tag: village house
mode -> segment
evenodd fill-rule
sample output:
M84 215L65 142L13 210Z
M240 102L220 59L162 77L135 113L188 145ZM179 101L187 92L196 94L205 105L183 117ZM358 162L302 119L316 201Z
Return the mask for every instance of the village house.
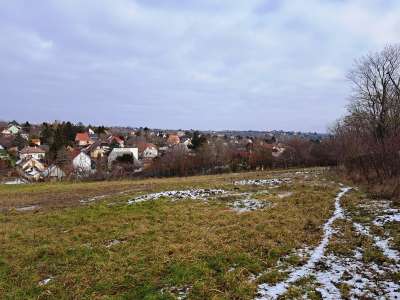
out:
M45 167L43 163L42 163L38 160L32 157L27 157L23 159L21 159L16 163L18 171L19 171L21 175L27 179L32 181L36 181L40 179L41 174L45 169Z
M180 143L180 137L178 135L174 134L170 134L167 139L167 145L170 146L176 145Z
M153 159L158 156L158 152L157 148L154 144L150 143L143 142L139 142L138 141L137 146L139 153L139 157L145 159Z
M78 146L83 147L87 146L93 143L93 142L90 138L88 133L86 132L82 132L84 133L77 133L75 138L75 142L76 142Z
M121 148L125 147L124 146L124 140L123 140L118 136L113 135L109 137L108 136L107 141L110 145L115 143L116 144Z
M28 147L24 147L19 153L19 155L20 159L33 158L37 160L39 160L44 159L46 154L45 150L39 147L35 147L27 146Z
M94 142L98 140L99 138L97 134L90 128L88 129L88 133L90 140Z
M285 151L287 149L281 145L276 145L278 146L274 146L272 151L272 155L276 158L280 157Z
M101 141L97 141L85 149L86 153L90 153L90 157L93 159L99 159L104 157L110 150L110 148L107 143Z
M187 147L193 146L192 145L192 139L187 137L183 137L185 138L181 138L181 143L185 144Z
M138 148L114 148L111 152L108 157L108 167L111 168L113 162L119 157L121 157L125 155L131 155L133 159L134 163L136 161L138 161L139 157L138 152Z
M80 152L73 158L72 163L73 169L79 174L83 175L87 175L91 173L94 169L94 166L92 160L89 155L83 152Z
M63 179L66 175L64 171L59 167L56 165L51 165L45 170L41 173L43 179L47 179L52 181L55 180L59 180Z
M32 138L30 142L32 145L39 146L41 145L41 140L39 139L34 138L33 139Z
M9 126L5 129L2 131L3 136L4 135L16 135L21 131L21 127L19 125L13 124L9 124Z

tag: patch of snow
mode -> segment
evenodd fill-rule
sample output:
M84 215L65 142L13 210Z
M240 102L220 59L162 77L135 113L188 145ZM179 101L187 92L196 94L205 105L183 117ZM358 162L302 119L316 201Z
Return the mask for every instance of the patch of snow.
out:
M356 253L360 250L356 250L353 257L339 257L332 255L325 257L321 268L313 273L320 286L316 290L320 292L323 299L341 299L341 294L336 286L340 284L346 284L349 288L350 299L357 299L361 298L374 299L398 299L400 288L399 284L395 282L381 281L376 276L383 276L389 272L395 272L399 270L399 266L386 266L374 264L368 264L362 261L362 254Z
M25 180L21 178L15 178L17 179L7 181L2 184L4 184L9 185L14 185L25 184L29 183Z
M163 197L175 199L181 199L204 200L208 198L217 196L222 195L228 193L224 190L220 189L193 189L193 190L167 191L156 193L147 194L142 196L137 197L128 201L128 204L133 204L142 202L155 200L159 199Z
M93 202L98 200L103 199L109 196L112 196L110 195L98 195L100 196L96 196L91 198L80 200L80 203L84 203L82 204Z
M293 192L281 192L283 193L278 193L277 196L281 199L292 196L293 194Z
M349 288L349 299L358 299L362 298L371 299L400 299L400 284L395 281L390 281L390 274L396 273L400 271L399 257L399 252L390 248L389 242L390 238L385 239L372 234L369 226L358 223L353 223L353 226L358 233L369 237L373 240L376 247L380 248L385 256L397 263L388 263L380 264L363 262L363 248L357 248L352 257L338 257L333 255L325 256L321 263L313 273L320 286L316 289L321 293L323 299L341 299L341 294L337 287L340 284L346 284ZM374 208L389 211L387 205L381 202Z
M357 232L359 232L361 234L369 236L370 235L369 228L366 227L359 223L355 223L354 221L353 226Z
M270 202L262 201L255 199L251 199L247 198L249 199L238 200L234 202L233 202L231 206L233 210L239 213L253 211L265 208L266 207L271 205L271 203Z
M389 241L392 239L380 239L375 237L375 245L379 248L381 249L385 256L398 262L399 260L400 262L400 255L398 251L390 248Z
M311 256L307 263L303 266L294 270L290 275L288 279L273 286L266 284L262 284L258 286L258 294L261 296L256 299L262 300L271 299L276 299L287 291L289 285L306 276L310 274L315 267L316 263L320 261L323 256L325 249L334 231L332 227L333 222L338 219L344 217L342 208L340 204L341 198L352 188L346 187L342 187L340 191L337 195L335 199L335 210L332 217L324 224L323 229L324 234L321 243L312 251Z
M49 277L49 278L44 279L39 282L38 285L41 286L47 285L51 281L53 280L53 277Z
M161 293L163 294L167 292L171 294L174 294L178 300L183 300L187 299L189 293L192 288L192 286L186 286L184 287L166 287L162 289L161 288Z
M378 226L382 226L386 224L387 223L396 222L400 222L400 213L397 209L397 213L395 214L380 216L375 219L373 223L374 225Z
M122 241L115 239L113 240L111 240L107 243L106 248L110 248L121 243Z
M236 181L235 180L234 185L244 185L263 186L278 186L285 183L289 183L293 180L290 178L280 178L282 179L277 178L273 178L271 179L252 179Z
M38 205L30 205L32 206L27 206L23 207L15 208L16 211L22 212L31 211L37 210L41 207Z
M390 239L384 239L378 236L373 235L371 234L368 226L363 225L359 223L353 223L353 225L356 230L356 231L373 239L375 246L379 248L387 258L392 259L399 263L400 259L400 253L396 250L391 248L389 244Z

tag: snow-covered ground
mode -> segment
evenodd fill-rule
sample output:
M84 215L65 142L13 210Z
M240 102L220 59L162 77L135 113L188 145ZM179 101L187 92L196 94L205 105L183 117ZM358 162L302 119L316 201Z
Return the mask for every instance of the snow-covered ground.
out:
M381 227L390 222L399 222L399 210L390 207L390 201L372 201L359 205L359 209L367 209L378 216L369 224L354 223L349 213L343 210L339 201L350 188L342 188L335 201L335 211L333 215L324 226L324 234L321 242L315 249L310 252L310 257L304 266L296 268L287 268L285 271L290 273L287 279L274 285L262 284L258 287L258 300L276 299L286 293L291 286L295 285L298 280L304 278L311 278L313 286L323 299L342 299L343 295L340 287L346 286L347 294L346 299L400 299L400 284L392 274L400 273L400 253L392 246L392 239L386 231L382 237L375 234L370 230L372 225ZM387 260L382 263L373 262L364 259L364 255L367 250L360 247L354 250L352 255L344 256L327 253L326 248L333 234L339 234L332 225L336 219L344 219L353 224L354 231L359 235L368 238ZM306 293L303 299L307 299Z
M27 206L15 208L16 211L21 212L32 211L41 209L39 205L30 205L32 206Z
M256 299L276 299L287 291L290 285L294 283L300 279L304 277L309 276L315 267L316 263L320 261L323 256L325 249L328 244L329 240L333 233L332 225L335 220L343 217L343 211L341 206L340 201L344 194L345 194L351 189L348 187L343 187L336 197L335 202L335 210L333 215L324 225L323 229L324 233L321 243L313 250L309 259L307 263L303 266L298 268L291 272L289 276L286 280L275 285L271 286L267 284L261 284L258 288L258 293L260 297Z
M192 288L192 286L188 285L190 286L178 287L164 287L161 291L162 294L169 294L176 295L176 299L179 300L186 300L189 293Z
M263 209L270 206L272 202L252 198L256 195L260 195L260 192L253 193L230 191L219 189L194 189L190 190L177 190L152 193L136 197L128 201L129 205L147 201L153 201L162 198L168 198L174 201L187 199L205 201L218 198L226 200L229 197L234 197L238 199L232 202L227 201L227 205L233 210L239 213L253 211ZM261 193L266 195L266 190Z
M235 180L234 185L240 185L245 186L243 185L263 186L277 186L281 185L285 183L290 183L292 180L293 179L288 177L286 178L281 178L261 179L251 179L236 181Z
M135 198L128 201L128 204L133 204L148 201L157 200L161 198L180 199L204 200L209 198L218 196L228 193L224 190L220 189L193 189L191 190L178 190L166 191L155 193L148 194L141 196Z
M42 280L37 284L40 286L44 286L50 283L53 279L52 275L51 277L46 278Z
M282 199L288 197L292 196L293 194L293 192L287 191L288 192L283 192L277 193L278 198Z
M234 201L231 206L233 210L240 213L242 212L246 212L253 211L265 208L271 205L271 203L266 201L263 201L255 199L248 198L246 199Z
M25 184L29 183L24 179L20 178L17 178L15 179L3 182L3 184L10 185L14 185Z

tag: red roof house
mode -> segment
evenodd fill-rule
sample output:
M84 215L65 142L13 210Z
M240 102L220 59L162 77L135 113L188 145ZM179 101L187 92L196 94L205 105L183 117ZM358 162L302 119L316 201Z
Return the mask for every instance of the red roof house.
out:
M92 142L87 132L83 132L85 133L77 133L76 135L75 142L80 146L86 146L91 144Z

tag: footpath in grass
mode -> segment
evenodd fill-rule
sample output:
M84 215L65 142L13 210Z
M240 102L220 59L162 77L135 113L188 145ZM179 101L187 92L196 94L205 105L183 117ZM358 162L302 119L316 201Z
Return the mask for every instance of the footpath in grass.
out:
M299 268L289 264L280 263L266 274L263 279L266 283L260 284L258 299L296 299L300 298L315 299L400 299L400 210L393 202L382 199L370 199L363 193L356 190L352 190L341 198L340 205L340 210L330 229L331 236L325 250L319 255L317 261L313 256L318 248L314 249L304 249L300 252L302 259L302 264ZM324 245L323 239L320 245Z

